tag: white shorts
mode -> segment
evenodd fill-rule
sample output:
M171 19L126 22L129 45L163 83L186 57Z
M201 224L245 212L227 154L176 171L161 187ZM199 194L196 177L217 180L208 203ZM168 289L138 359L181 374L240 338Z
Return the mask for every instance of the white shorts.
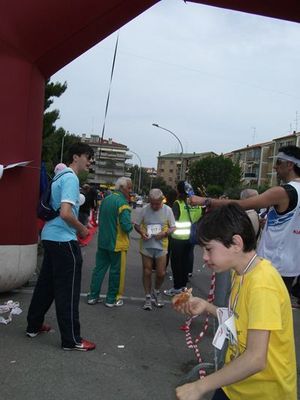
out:
M166 250L156 249L151 248L147 249L143 249L139 252L143 255L152 259L155 259L160 258L164 256L166 256L167 252Z

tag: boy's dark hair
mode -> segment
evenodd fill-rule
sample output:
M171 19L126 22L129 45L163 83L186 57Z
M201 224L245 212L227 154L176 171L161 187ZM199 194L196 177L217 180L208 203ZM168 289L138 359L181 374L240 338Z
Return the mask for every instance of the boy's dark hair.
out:
M221 242L225 247L229 248L233 243L233 235L240 235L244 243L243 251L248 252L256 248L256 239L254 230L250 219L245 211L241 207L232 203L227 205L219 207L205 214L203 218L199 220L198 229L198 239L201 246L205 246L209 241L214 240Z
M288 146L284 146L278 149L278 152L282 152L287 155L290 156L294 157L300 161L300 148L294 145L290 145ZM300 168L296 165L294 164L293 168L295 173L298 176L300 176Z
M80 142L79 142L71 145L68 150L67 163L70 164L73 162L73 156L76 155L80 157L82 154L86 154L90 160L94 156L94 152L91 146L86 143Z

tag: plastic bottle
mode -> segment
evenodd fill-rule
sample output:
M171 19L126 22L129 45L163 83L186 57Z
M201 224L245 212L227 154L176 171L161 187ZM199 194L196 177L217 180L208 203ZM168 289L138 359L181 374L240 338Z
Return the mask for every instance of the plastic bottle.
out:
M192 184L190 184L187 182L185 182L184 185L185 192L188 196L189 197L193 196L195 194L193 189L191 185Z

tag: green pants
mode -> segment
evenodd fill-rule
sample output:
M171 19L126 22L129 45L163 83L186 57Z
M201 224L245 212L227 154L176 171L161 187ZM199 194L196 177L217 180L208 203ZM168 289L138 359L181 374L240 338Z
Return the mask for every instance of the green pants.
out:
M100 293L102 284L106 273L109 268L109 277L108 290L106 298L106 303L113 303L119 299L123 295L124 291L125 278L126 264L126 259L127 251L123 251L115 252L99 248L96 254L96 265L94 269L92 274L92 278L90 288L90 293L89 298L94 299L98 298Z

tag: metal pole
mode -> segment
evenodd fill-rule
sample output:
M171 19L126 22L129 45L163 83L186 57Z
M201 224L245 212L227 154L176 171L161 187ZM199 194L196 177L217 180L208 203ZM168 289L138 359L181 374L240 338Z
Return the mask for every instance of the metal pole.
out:
M63 159L63 153L64 145L64 141L66 134L66 132L63 136L61 146L61 150L60 163L62 163Z
M141 191L141 176L142 166L140 165L139 177L138 192L140 195L141 193L140 194Z
M179 143L179 144L181 148L181 162L180 171L180 175L179 179L182 180L183 180L183 147L181 142L179 138L175 133L168 129L161 126L156 123L152 123L152 126L159 128L168 132L176 138Z

